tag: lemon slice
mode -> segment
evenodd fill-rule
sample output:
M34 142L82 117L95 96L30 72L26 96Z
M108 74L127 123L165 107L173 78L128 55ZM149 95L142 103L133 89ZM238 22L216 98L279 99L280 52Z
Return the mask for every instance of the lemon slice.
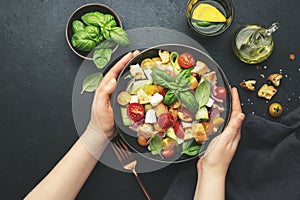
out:
M226 22L226 18L218 9L213 6L209 4L201 4L195 8L193 13L192 15L192 19L197 20L211 22Z

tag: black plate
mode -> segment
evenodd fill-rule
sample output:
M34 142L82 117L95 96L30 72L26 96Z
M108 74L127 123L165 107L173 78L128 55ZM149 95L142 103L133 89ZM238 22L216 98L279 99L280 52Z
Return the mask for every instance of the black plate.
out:
M187 161L199 156L200 155L203 155L209 143L213 138L221 133L228 122L231 111L231 98L229 84L227 79L224 74L222 70L214 60L204 52L193 47L188 46L179 44L164 44L166 45L161 45L150 48L142 52L128 63L120 74L118 78L118 82L115 90L112 96L112 102L114 115L116 126L120 134L126 143L135 151L145 157L152 160L160 162L170 162L174 163ZM197 62L199 60L207 64L206 65L213 71L216 71L217 75L218 82L218 86L224 86L227 91L227 98L224 103L225 111L220 115L225 119L225 123L221 125L217 132L210 136L209 140L208 140L203 144L199 155L195 156L191 157L192 156L183 155L173 158L168 159L157 156L153 156L149 150L145 147L140 146L137 141L137 132L128 127L123 124L120 110L120 106L117 102L117 95L122 91L126 90L127 84L130 79L124 79L129 73L130 65L140 63L146 58L152 58L158 56L158 50L167 50L171 52L174 51L180 54L184 52L188 52L192 54Z

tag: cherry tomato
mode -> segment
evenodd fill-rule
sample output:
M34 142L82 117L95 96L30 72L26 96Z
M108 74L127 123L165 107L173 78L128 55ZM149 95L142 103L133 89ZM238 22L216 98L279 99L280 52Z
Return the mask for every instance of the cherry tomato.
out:
M281 104L277 103L272 103L269 107L269 114L273 117L280 117L282 114L283 109Z
M178 64L183 68L189 68L195 65L195 60L193 56L191 56L193 55L187 52L184 52L186 53L181 53L183 54L179 55L178 60Z
M117 98L117 100L119 104L124 106L130 103L131 97L131 96L128 92L124 91L123 91L120 93L119 94Z
M169 149L171 150L162 150L162 152L161 153L164 158L169 158L173 156L175 152L174 149Z
M193 90L197 88L198 86L198 81L196 77L194 76L190 76L190 88Z
M224 87L218 86L216 89L217 96L216 94L216 96L218 99L225 100L227 96L226 88Z
M173 125L175 121L173 115L169 113L164 113L160 115L159 114L158 123L159 127L163 128L161 129L166 129L172 126L173 126Z
M138 103L132 103L127 106L127 114L130 119L134 121L138 121L144 118L144 111L145 113L144 109L143 105L142 105Z
M174 140L170 138L164 138L162 142L163 142L163 150L170 150L174 148L176 144L175 140Z
M184 137L184 132L183 127L182 127L180 122L178 121L176 121L174 125L174 129L175 133L178 138L183 139Z
M138 141L139 145L140 145L144 147L148 145L147 142L147 141L144 137L138 136Z

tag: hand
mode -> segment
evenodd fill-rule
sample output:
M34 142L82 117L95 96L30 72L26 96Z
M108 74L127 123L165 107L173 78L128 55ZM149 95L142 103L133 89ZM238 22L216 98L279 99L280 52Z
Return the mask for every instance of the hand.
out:
M136 51L132 53L131 52L126 55L110 69L108 73L106 74L96 90L92 106L91 114L91 118L86 131L90 131L99 136L105 140L110 140L116 135L116 131L114 126L113 111L110 102L110 96L114 90L116 86L116 79L118 75L127 63L135 56L139 54L139 51Z
M225 177L231 161L236 151L241 135L241 126L245 116L242 112L238 92L236 88L231 88L232 100L232 104L233 106L231 116L228 125L222 133L211 141L203 157L200 158L197 165L198 172L204 173L209 172L210 174L219 175Z

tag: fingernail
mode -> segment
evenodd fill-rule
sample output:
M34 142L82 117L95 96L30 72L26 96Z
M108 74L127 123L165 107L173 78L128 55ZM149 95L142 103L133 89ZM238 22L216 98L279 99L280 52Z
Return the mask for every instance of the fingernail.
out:
M243 113L239 113L237 117L237 119L243 121L245 118L245 114Z

